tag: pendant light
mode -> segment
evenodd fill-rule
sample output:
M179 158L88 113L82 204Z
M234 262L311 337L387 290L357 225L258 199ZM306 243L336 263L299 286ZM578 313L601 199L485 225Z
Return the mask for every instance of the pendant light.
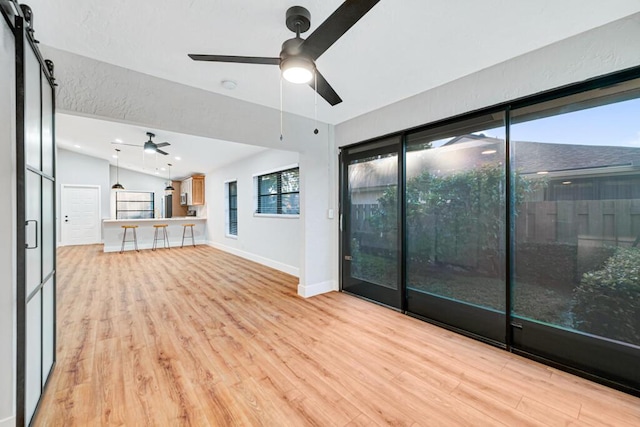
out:
M119 182L119 155L120 149L115 149L116 153L116 158L117 162L116 171L117 177L116 182L117 183L112 186L112 189L119 190L124 190L124 188Z
M171 169L170 169L172 165L170 164L168 164L169 170L169 182L165 189L165 191L171 192L175 190L176 189L172 186L171 177Z

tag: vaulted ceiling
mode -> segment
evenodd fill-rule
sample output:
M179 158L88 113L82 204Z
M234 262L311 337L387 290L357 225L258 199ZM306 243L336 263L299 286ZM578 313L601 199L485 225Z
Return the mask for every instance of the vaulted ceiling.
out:
M317 116L320 121L337 124L523 54L640 11L639 0L538 0L534 1L492 0L382 0L316 61L318 68L344 101L332 108L322 98L317 98ZM187 58L187 53L208 53L225 55L278 56L283 41L294 36L285 26L285 12L291 5L305 6L311 12L311 34L344 0L136 0L30 0L28 4L34 9L36 36L45 45L150 75L273 108L280 108L280 77L278 66L196 62ZM307 86L283 82L282 104L285 111L312 118L316 113L314 92ZM220 83L224 80L233 80L238 84L234 90L225 89ZM55 64L62 68L70 64Z

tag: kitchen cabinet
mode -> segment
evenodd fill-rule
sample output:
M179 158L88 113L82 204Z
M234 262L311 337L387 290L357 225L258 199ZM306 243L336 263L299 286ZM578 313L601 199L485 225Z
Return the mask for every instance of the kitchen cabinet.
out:
M181 182L181 196L184 195L186 196L186 199L181 197L181 204L187 206L185 205L190 205L192 200L192 178L187 178Z
M173 193L172 200L172 217L179 217L186 216L187 212L187 208L185 204L183 207L180 203L180 196L183 192L181 184L181 181L172 181L172 185L175 189Z
M195 175L182 181L181 186L181 194L186 194L187 203L186 204L190 206L197 206L205 204L205 200L204 175Z

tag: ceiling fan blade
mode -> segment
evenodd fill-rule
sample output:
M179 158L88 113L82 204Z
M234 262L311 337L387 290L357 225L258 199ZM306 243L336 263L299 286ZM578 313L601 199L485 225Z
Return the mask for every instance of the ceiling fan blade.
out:
M161 147L168 146L171 144L167 142L163 142L161 143L156 144L156 147Z
M156 152L156 153L164 155L168 155L168 153L162 150L157 149Z
M117 145L128 146L138 147L142 147L141 145L129 144L125 143L121 143L112 141L111 144Z
M302 44L301 49L314 60L318 58L372 8L381 0L347 0L330 15Z
M243 63L261 64L272 65L280 65L280 58L268 57L260 57L238 56L217 55L197 54L188 54L189 57L195 61L207 61L220 62Z
M317 93L326 100L329 104L333 106L338 104L342 102L342 99L340 97L326 80L320 73L317 69L316 71L317 87ZM313 79L309 82L309 86L315 90L315 82Z

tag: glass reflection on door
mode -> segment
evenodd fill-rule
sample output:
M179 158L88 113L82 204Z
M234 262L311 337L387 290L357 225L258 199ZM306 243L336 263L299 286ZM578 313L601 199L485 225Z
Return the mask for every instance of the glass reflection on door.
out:
M485 129L463 124L454 129L437 129L409 135L407 141L406 166L406 223L407 255L406 280L409 311L446 324L501 342L505 339L505 239L505 132L502 116L497 119L487 118L498 126Z
M561 110L553 110L545 117L534 116L531 120L525 112L514 111L516 124L512 126L513 163L522 178L514 184L523 197L523 201L516 214L515 270L516 282L513 288L514 317L550 327L594 335L640 347L640 203L640 140L639 133L640 98L631 99L627 92L619 103L610 98L598 106L574 104Z
M395 308L401 309L401 289L399 285L399 265L400 259L399 242L398 159L399 139L378 142L372 149L365 150L355 149L353 153L347 150L345 165L344 214L343 253L343 274L342 289Z
M398 289L397 230L397 154L385 154L356 161L348 166L349 172L351 252L351 276L356 279L393 289Z

